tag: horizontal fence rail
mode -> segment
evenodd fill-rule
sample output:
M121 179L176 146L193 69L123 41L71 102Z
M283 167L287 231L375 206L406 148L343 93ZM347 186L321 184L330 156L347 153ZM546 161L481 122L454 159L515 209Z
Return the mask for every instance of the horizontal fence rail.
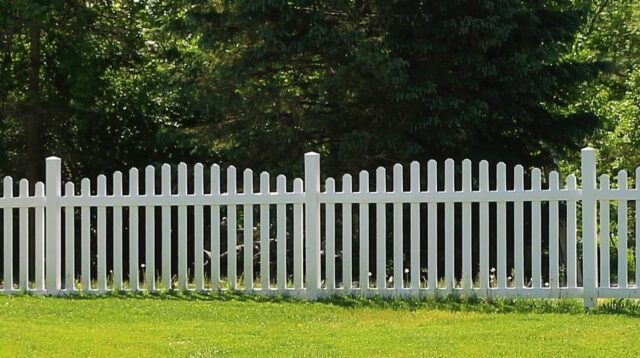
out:
M446 160L443 165L431 160L424 165L413 161L407 168L400 166L321 180L319 154L306 153L304 179L243 171L239 174L235 167L167 165L98 176L95 182L83 178L79 186L61 179L61 160L51 156L46 163L46 182L33 185L23 178L16 185L9 176L3 180L2 213L1 293L31 292L39 294L63 294L77 292L192 290L199 291L238 290L254 293L291 295L313 299L324 295L339 294L419 296L452 294L483 297L583 298L586 306L593 306L599 297L640 297L640 270L636 269L640 256L640 187L630 188L628 174L623 170L614 178L596 173L596 151L588 147L582 150L581 184L573 174L563 178L554 170L545 176L537 167L527 171L519 165L509 169L503 162L491 167L488 162Z

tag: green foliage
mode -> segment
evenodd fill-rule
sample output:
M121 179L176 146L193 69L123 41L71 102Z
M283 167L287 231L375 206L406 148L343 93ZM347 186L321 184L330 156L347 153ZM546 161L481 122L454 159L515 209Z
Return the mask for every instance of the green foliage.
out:
M226 1L219 3L192 3L176 11L187 16L176 17L169 28L175 35L175 50L183 53L174 63L184 69L176 73L175 79L183 89L189 118L200 119L196 125L208 127L222 143L210 140L211 146L236 163L297 171L301 154L308 149L325 153L325 164L331 172L351 171L399 161L404 162L414 159L470 156L528 164L550 165L557 154L568 148L574 149L598 123L589 111L564 114L557 109L566 107L574 95L575 85L593 77L599 67L590 61L575 61L566 57L583 18L581 8L540 2L484 1L422 2L396 1L347 2L337 1Z

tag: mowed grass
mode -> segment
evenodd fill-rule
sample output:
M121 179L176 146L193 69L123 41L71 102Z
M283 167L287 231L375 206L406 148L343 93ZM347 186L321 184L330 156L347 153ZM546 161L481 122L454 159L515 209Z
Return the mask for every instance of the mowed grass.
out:
M111 296L95 298L63 298L20 296L0 296L0 356L149 356L330 356L616 356L640 356L640 311L638 303L626 301L614 302L594 312L585 313L579 301L491 301L466 300L392 301L377 299L337 298L315 303L278 298L255 298L239 295L228 294L219 296L182 295L142 296Z

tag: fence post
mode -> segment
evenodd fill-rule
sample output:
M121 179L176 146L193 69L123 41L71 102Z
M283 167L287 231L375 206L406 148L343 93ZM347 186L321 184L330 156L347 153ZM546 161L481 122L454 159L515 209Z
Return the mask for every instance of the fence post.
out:
M45 292L57 294L61 289L61 208L60 204L61 190L61 159L57 157L46 157L45 200L45 223L46 281Z
M306 282L308 298L314 299L318 297L318 291L320 287L320 278L321 274L320 265L320 223L321 219L320 204L318 196L320 189L320 154L313 152L309 152L305 154L305 175L304 179L305 191L305 230L306 252Z
M582 197L582 221L583 243L583 272L584 306L587 308L594 308L597 303L597 266L598 268L596 233L597 228L596 215L596 199L595 195L596 187L596 150L588 147L581 150Z

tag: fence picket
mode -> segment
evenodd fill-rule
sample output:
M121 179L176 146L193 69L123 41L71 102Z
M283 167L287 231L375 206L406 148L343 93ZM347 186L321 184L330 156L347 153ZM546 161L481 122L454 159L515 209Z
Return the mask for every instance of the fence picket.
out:
M106 207L101 205L97 207L97 258L98 292L107 292L107 280L106 263L107 259L106 238L107 225L106 222ZM97 198L106 198L107 189L106 176L99 174L97 182Z
M172 290L172 248L171 227L172 223L171 216L171 205L163 205L161 209L162 220L161 233L161 281L165 289ZM171 166L166 163L161 166L161 195L165 197L169 197L172 195L171 172Z
M428 242L427 243L428 258L427 265L428 288L433 291L438 289L437 246L437 203L432 201L428 202L428 219L427 224L428 228L427 237ZM427 166L427 174L428 172L427 184L428 192L434 194L438 192L437 181L437 162L434 160L429 160Z
M35 210L35 291L39 293L45 292L45 219L44 206L38 206ZM37 182L35 186L35 196L39 198L45 198L45 185L41 182ZM90 258L87 254L87 260Z
M19 272L19 289L26 292L29 288L29 234L28 230L29 226L29 208L25 207L21 207L19 210L20 229L19 238L19 257L20 261ZM29 184L27 179L21 179L19 185L19 193L20 197L29 197Z
M480 209L480 233L479 237L480 241L479 250L480 270L479 274L480 280L480 288L487 289L490 287L489 274L489 254L490 250L489 245L489 211L488 202L484 201L479 203ZM487 161L484 160L480 162L479 169L480 176L479 181L479 192L489 192L489 170Z
M276 275L277 286L278 290L282 292L287 288L287 272L286 267L287 259L286 261L287 243L286 210L286 204L280 202L276 207L277 233L277 245L276 243L277 259ZM286 192L286 177L283 175L278 175L276 179L276 191L278 195L284 195Z
M114 289L121 292L124 288L122 270L122 258L123 254L122 239L122 231L123 227L122 220L122 206L115 206L113 209L113 279ZM113 176L113 193L114 197L122 197L122 174L120 171L116 171Z
M220 192L220 185L221 181L219 165L215 164L211 166L210 187L213 204L211 206L211 245L210 257L211 281L212 290L220 290L221 266L220 259L221 255L220 248L222 237L221 238L220 211L220 205L215 204L215 200L219 198Z
M497 233L497 241L496 245L497 253L497 268L496 272L497 286L499 288L507 288L507 262L506 258L507 254L506 233L507 229L506 226L507 222L506 211L506 201L499 201L497 204L497 215L496 219ZM500 162L497 166L497 192L506 192L506 163Z
M462 284L463 289L470 289L473 287L472 276L472 233L471 202L466 201L462 203ZM462 192L469 193L472 191L471 162L468 158L462 161Z
M91 290L91 250L90 227L90 207L85 205L81 207L81 279L84 292ZM81 197L87 199L91 197L90 179L84 178L81 182Z
M600 283L600 287L610 287L610 232L609 228L610 218L610 205L609 200L600 200L599 204L600 206ZM609 176L605 174L600 176L600 190L610 190L610 183Z
M454 235L454 219L455 211L454 203L448 200L445 204L445 287L449 293L455 288L456 284L454 273L455 266L454 245L455 236ZM454 162L451 158L445 161L445 193L453 193L455 189Z
M335 204L331 203L327 203L325 207L326 214L325 215L326 240L325 245L325 253L326 271L325 276L326 288L333 291L336 287L335 282ZM325 189L327 193L335 194L335 180L332 178L327 178L325 185Z
M378 203L376 206L376 286L379 291L384 291L386 288L386 235L386 204L382 203ZM386 193L386 172L384 168L381 167L376 170L376 193Z
M396 290L404 288L404 284L403 275L404 271L403 250L403 222L403 203L393 203L393 250L394 256L393 263L394 271L394 287ZM393 192L398 193L403 193L403 166L397 163L393 168Z
M421 272L420 271L421 266L420 259L421 248L420 241L421 222L420 217L420 204L416 202L411 202L410 207L410 256L411 288L415 293L420 287ZM420 192L420 164L415 161L410 164L410 193L416 193Z
M4 242L3 247L4 255L3 280L5 293L13 291L13 208L8 207L3 209L3 229L4 237L3 235ZM13 178L6 176L3 181L3 199L9 199L13 197Z
M518 200L514 202L514 268L515 274L514 281L514 285L517 289L521 289L525 287L524 278L524 223L523 200ZM518 193L524 193L524 167L518 164L514 169L514 191Z
M549 210L548 214L549 218L549 284L550 288L555 289L559 288L560 281L559 272L559 209L557 200L551 200L549 203ZM559 173L553 170L549 175L549 190L557 193L559 189Z
M575 200L567 200L567 225L566 229L567 251L567 288L573 288L577 287L577 226L577 204ZM575 191L577 187L577 181L575 175L572 174L567 177L566 184L568 190Z
M269 204L260 204L260 268L261 290L266 291L270 291L270 219ZM260 175L260 194L264 196L269 195L270 189L270 178L269 173L263 171Z
M304 243L303 226L304 220L303 207L302 203L296 203L294 206L293 229L294 233L293 242L293 258L294 262L293 269L293 275L294 287L299 295L303 288L303 281L304 277L303 268L303 257ZM293 181L294 193L303 193L303 182L301 178L297 178Z
M542 286L541 259L542 251L541 247L542 245L542 239L541 204L540 200L534 200L532 203L532 232L531 245L532 275L531 279L533 288L541 288ZM534 192L539 192L542 190L541 183L541 170L535 167L532 171L532 181L531 190Z
M129 285L131 290L136 291L140 291L139 260L139 210L138 206L131 206L129 209ZM139 197L139 172L137 168L131 168L129 172L129 197L136 199Z
M249 204L245 204L243 208L243 249L244 257L243 261L244 265L243 269L244 287L246 291L253 291L253 205ZM244 184L243 194L247 196L253 196L253 171L250 169L246 169L243 174L243 186Z
M618 221L618 288L627 288L628 284L627 250L628 229L627 226L627 199L618 201L618 213L617 217ZM625 170L621 170L618 174L617 178L618 184L618 190L624 191L628 191L627 177L627 173Z
M193 223L194 235L194 276L195 290L201 292L205 290L204 277L204 230L203 205L194 205L194 219ZM194 196L204 196L204 167L201 163L197 163L194 167Z
M237 247L237 238L236 227L237 223L236 212L236 205L227 205L227 278L230 290L235 290L237 286L236 269L237 261L236 257ZM231 196L235 196L237 187L236 178L236 168L233 166L229 166L227 170L227 195Z
M178 208L178 285L180 290L187 290L188 286L188 280L187 243L187 205L179 205ZM187 197L188 184L187 183L187 165L181 161L178 166L178 197Z
M352 205L348 203L344 203L342 206L342 280L342 286L345 291L350 291L352 288L353 279L352 272L353 263L352 254L352 229ZM342 191L344 195L349 195L352 191L352 178L350 174L345 174L342 179Z
M369 288L369 211L369 207L368 203L361 203L359 206L359 246L360 256L359 279L360 290L365 290ZM364 197L369 191L369 173L366 171L361 171L359 177L359 191Z
M155 260L154 256L155 252L155 207L151 205L147 205L145 208L145 281L147 290L152 292L156 291L155 272ZM145 170L145 191L146 197L155 197L155 168L152 166L147 166Z

